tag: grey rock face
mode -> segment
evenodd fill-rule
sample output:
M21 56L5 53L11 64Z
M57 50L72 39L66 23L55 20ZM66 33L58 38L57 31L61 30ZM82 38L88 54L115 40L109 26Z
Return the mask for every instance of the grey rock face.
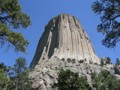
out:
M101 70L107 70L112 72L113 65L106 65L101 67L100 65L96 65L95 63L91 64L86 64L88 63L82 62L82 63L77 61L75 62L69 62L68 60L64 61L61 59L55 58L51 58L53 59L45 60L39 64L38 64L34 67L30 73L30 78L33 79L33 88L35 88L35 90L57 90L57 88L53 88L54 83L57 83L58 74L61 69L67 70L70 69L71 71L79 73L80 76L86 76L89 84L91 84L91 73L96 72L97 74L101 72ZM118 76L120 75L116 75L117 78L119 78Z
M50 20L50 21L45 28L45 30L38 44L38 46L33 60L30 65L31 71L29 75L30 77L33 81L33 90L58 90L58 89L53 87L54 83L57 83L58 74L61 68L62 69L66 70L69 69L74 72L76 72L81 76L86 76L88 81L88 82L93 89L93 90L97 90L96 89L92 87L91 73L96 72L97 74L101 72L101 70L107 70L118 79L120 79L120 75L119 75L115 73L115 68L120 71L120 67L115 67L115 66L111 64L107 64L103 66L100 66L100 58L97 57L95 53L92 45L89 39L89 38L83 29L78 20L74 17L67 14L61 14L54 18ZM104 59L104 63L108 62Z
M40 40L37 48L36 53L32 62L31 63L30 68L32 68L32 71L30 72L30 76L33 80L33 88L37 89L38 90L57 90L57 89L52 87L54 83L58 82L57 81L58 73L60 70L61 69L69 69L74 72L78 72L80 76L85 76L88 78L88 82L90 82L90 75L92 72L96 72L99 73L102 68L102 67L97 64L100 64L100 60L96 55L94 51L93 47L89 38L86 33L83 29L78 20L74 17L67 14L61 14L54 18L50 20L50 21L46 27L45 26L45 30Z
M89 38L84 30L77 19L73 16L71 16L67 14L61 14L49 21L48 25L45 28L45 30L39 42L36 52L35 56L30 66L30 67L34 67L37 64L43 61L44 60L48 60L48 59L56 57L60 59L64 58L66 60L67 58L74 59L79 61L82 60L86 60L87 63L93 62L94 63L98 63L99 65L100 61L99 59L96 55L94 51L93 47Z

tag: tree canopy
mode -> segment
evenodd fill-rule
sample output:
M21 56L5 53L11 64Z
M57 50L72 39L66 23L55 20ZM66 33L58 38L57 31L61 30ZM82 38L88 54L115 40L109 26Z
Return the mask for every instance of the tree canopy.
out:
M26 28L30 25L31 21L30 23L30 17L22 12L21 8L19 4L19 0L0 0L0 43L2 47L7 41L8 43L8 45L12 45L14 46L14 50L16 51L20 51L24 52L27 50L25 49L28 45L29 44L27 40L25 40L23 35L20 33L15 31L14 29L22 28Z
M92 6L92 11L93 9L94 13L96 13L100 15L101 23L97 26L97 30L100 32L102 32L105 36L105 37L102 42L102 44L109 48L113 47L117 46L116 45L120 40L120 0L98 0L94 2Z
M119 65L120 65L120 59L118 58L116 58L116 63L114 64Z
M69 70L64 70L62 69L58 75L58 83L56 85L58 88L58 90L90 90L90 87L87 81L87 78L85 77L79 77L79 74L77 73L75 73Z
M20 58L16 59L16 64L15 62L14 67L11 68L9 72L9 79L10 79L7 86L7 90L31 90L32 86L32 83L30 78L29 77L29 71L26 65L26 60L23 58Z
M26 65L26 61L25 58L19 58L17 59L16 60L16 64L15 62L14 67L10 67L6 66L2 63L0 63L0 90L31 90L32 88L32 82L30 78L29 77L29 70Z
M7 73L8 70L6 66L2 63L0 63L0 90L3 89L1 90L6 90L7 88L7 84L9 80L6 73Z
M99 74L93 73L91 75L92 81L92 85L95 89L96 87L96 90L119 90L120 88L120 80L116 79L117 78L113 75L111 75L109 71L105 70L101 71Z

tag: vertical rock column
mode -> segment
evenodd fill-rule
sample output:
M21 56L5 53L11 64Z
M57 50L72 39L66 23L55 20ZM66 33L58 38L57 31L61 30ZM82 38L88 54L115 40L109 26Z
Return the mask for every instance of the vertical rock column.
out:
M96 63L100 63L99 59L95 53L94 49L93 48L92 44L88 36L84 30L83 29L78 20L73 16L66 14L61 14L57 16L50 20L45 28L45 31L44 31L42 36L39 42L34 58L30 66L30 67L34 67L37 64L45 60L49 60L51 58L58 57L56 58L62 59L62 58L66 59L68 58L78 60L76 61L82 60L86 60L87 63L91 63L89 62Z

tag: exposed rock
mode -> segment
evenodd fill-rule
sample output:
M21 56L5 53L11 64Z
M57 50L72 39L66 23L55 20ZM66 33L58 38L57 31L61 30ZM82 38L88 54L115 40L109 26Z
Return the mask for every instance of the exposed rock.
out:
M82 27L77 19L73 16L66 14L61 14L49 21L48 25L45 28L45 30L39 42L36 52L35 56L30 66L30 67L34 67L37 63L38 64L44 60L47 60L51 58L56 58L63 59L67 60L68 58L78 60L76 61L84 60L88 63L92 62L93 63L98 63L99 65L100 61L98 57L97 57L95 53L92 45L90 40L88 36Z
M30 72L30 76L33 80L33 88L35 88L35 90L57 90L57 88L53 88L53 84L56 83L57 83L58 73L60 70L61 69L65 69L63 70L69 69L74 72L78 72L80 76L86 76L88 80L89 83L91 83L91 76L90 78L91 73L95 72L98 73L102 70L105 69L111 71L112 74L113 72L113 65L100 66L100 60L96 54L90 41L89 38L83 29L78 20L74 17L67 14L61 14L51 20L45 28L45 30L38 44L38 46L33 60L31 63L30 68L33 70Z
M119 81L120 79L120 75L116 74L114 75Z
M90 64L86 64L85 62L81 63L76 63L78 62L73 63L73 65L71 62L67 62L67 60L66 62L56 58L56 59L49 59L48 61L46 60L40 63L37 67L39 66L39 69L38 67L37 72L35 68L34 67L32 72L30 72L30 76L33 80L33 87L35 88L39 88L37 87L41 88L45 87L45 89L35 89L38 90L53 90L55 89L51 87L54 85L52 84L57 83L58 73L61 70L59 69L63 69L65 70L69 69L74 72L78 72L80 76L86 76L88 80L89 84L91 81L91 73L95 72L98 73L102 70L107 70L112 71L112 68L110 68L114 66L110 65L106 65L101 67L100 65ZM67 67L65 64L67 63ZM116 76L116 77L120 78L117 76ZM70 65L72 64L72 66ZM56 88L55 90L57 90ZM57 60L57 63L56 61ZM50 89L47 89L48 88Z

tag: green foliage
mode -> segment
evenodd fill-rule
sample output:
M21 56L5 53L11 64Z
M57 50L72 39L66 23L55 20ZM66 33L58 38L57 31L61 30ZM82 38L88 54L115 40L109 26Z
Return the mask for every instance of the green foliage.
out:
M120 68L119 70L120 64L120 59L116 58L116 63L115 64L116 66L114 68L115 74L119 74L120 76Z
M120 70L118 66L115 66L114 68L115 74L119 74L120 76Z
M0 0L0 44L2 45L6 44L4 43L6 42L10 43L7 45L12 45L16 48L13 50L17 51L21 51L23 52L27 51L25 49L28 45L29 44L27 40L25 40L22 34L14 31L10 29L26 28L30 25L30 17L23 13L22 14L21 8L19 4L19 1L17 0Z
M103 59L102 58L100 64L101 66L105 65Z
M0 63L0 70L5 70L3 71L8 72L9 71L8 67L3 64L5 63Z
M90 88L87 82L87 79L84 77L79 77L78 73L75 73L69 70L64 70L62 69L59 74L58 77L58 83L54 86L58 87L58 90L90 90L87 88Z
M65 58L62 58L62 61L65 61Z
M106 59L107 59L106 63L109 64L111 64L111 60L108 56Z
M101 18L101 23L97 26L97 30L100 32L102 32L105 36L105 37L102 42L103 44L104 45L109 48L109 47L113 47L116 46L117 42L119 42L120 40L120 20L119 22L120 14L120 0L98 0L94 2L92 6L92 10L95 11L93 12L101 15L100 20Z
M10 80L8 84L7 90L31 90L32 86L32 83L29 77L29 71L26 66L26 62L24 58L18 58L16 61L16 62L13 68L12 67L9 73L9 76Z
M71 63L69 62L75 63L75 59L67 58L67 62L68 62ZM64 61L63 58L62 60Z
M69 59L68 57L67 60L70 64L71 60L70 57Z
M4 70L0 70L0 89L5 90L6 90L7 86L8 80L7 76Z
M81 60L77 62L82 63L85 62L83 61L85 60Z
M92 73L91 77L92 79L93 87L97 89L98 90L119 90L120 88L120 80L118 80L112 75L111 75L109 71L105 70L102 70L104 71L100 71L102 72L98 74L94 73Z
M6 90L8 81L9 81L6 73L7 71L7 67L2 63L0 63L0 90L3 89L1 90Z
M119 65L120 65L120 61L117 57L116 59L116 63L114 64Z
M72 59L72 63L75 63L76 60L74 59Z

